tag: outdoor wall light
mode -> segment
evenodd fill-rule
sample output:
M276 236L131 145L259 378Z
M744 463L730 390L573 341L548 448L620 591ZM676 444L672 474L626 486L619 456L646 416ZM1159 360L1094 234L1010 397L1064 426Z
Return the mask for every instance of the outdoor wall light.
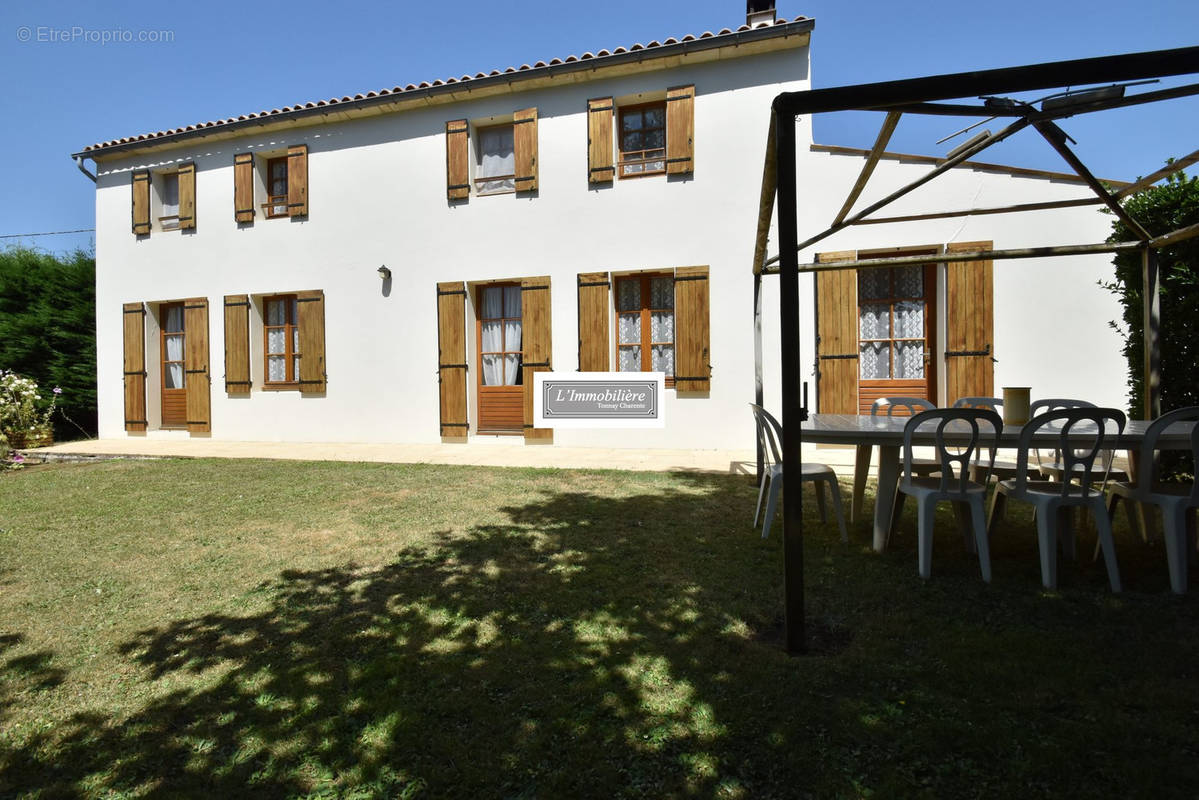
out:
M379 267L377 271L379 276L381 280L386 281L390 279L392 274L390 269L385 265Z

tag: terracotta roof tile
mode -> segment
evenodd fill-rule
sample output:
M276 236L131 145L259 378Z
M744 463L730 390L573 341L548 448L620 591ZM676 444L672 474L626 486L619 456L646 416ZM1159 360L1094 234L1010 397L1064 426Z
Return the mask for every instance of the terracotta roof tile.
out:
M160 131L96 143L84 148L84 153L119 145L149 140L264 117L366 99L476 80L489 77L550 67L656 48L734 34L733 30L726 27L715 34L706 30L698 36L687 34L680 38L670 37L661 42L654 40L647 44L635 43L630 46L569 55L564 58L553 58L547 62L539 60L531 66L526 63L517 67L509 66L503 70L495 69L487 73L479 72L472 76L468 75L399 86L338 98L332 98L255 112L213 121L208 121L166 131ZM808 17L798 16L793 19L778 19L774 23L762 22L754 26L742 25L734 32L740 33L752 30L808 21Z

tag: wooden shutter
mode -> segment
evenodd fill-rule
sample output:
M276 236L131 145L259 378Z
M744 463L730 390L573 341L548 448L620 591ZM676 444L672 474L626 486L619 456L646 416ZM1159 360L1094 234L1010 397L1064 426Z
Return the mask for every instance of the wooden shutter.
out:
M666 124L666 170L668 174L681 174L694 172L693 138L694 134L694 102L695 90L693 85L673 88L667 91L666 106L667 117Z
M326 391L325 322L325 308L323 290L297 292L297 324L299 328L300 350L301 355L300 362L299 388L301 393L322 393Z
M308 144L290 145L287 152L288 206L288 217L308 216Z
M967 262L948 262L946 284L947 294L946 369L947 402L951 403L962 396L994 396L993 352L993 271L992 260ZM994 248L991 241L952 243L947 246L947 253L988 250Z
M588 100L588 151L589 183L613 182L615 175L613 148L613 116L614 112L613 99L609 97Z
M514 115L514 139L515 185L516 191L533 191L538 189L538 139L537 108L516 111Z
M710 354L710 305L709 268L705 266L678 268L675 273L675 386L678 391L709 391L711 371Z
M185 351L184 360L186 395L186 423L190 433L210 432L211 393L209 367L208 324L208 303L206 298L193 298L185 301L184 308Z
M591 371L607 372L610 368L609 320L610 316L609 304L610 284L608 272L578 274L578 368L580 372Z
M463 282L445 282L437 284L438 352L438 366L440 421L440 436L459 438L465 441L469 426L467 415L467 376L465 322L465 308L466 290Z
M817 409L821 413L857 414L859 366L857 276L855 269L816 272L817 360ZM856 251L818 253L817 261L823 263L856 259Z
M151 231L150 212L150 193L151 177L148 171L132 173L132 232L137 235L149 235Z
M522 361L524 392L524 431L526 440L552 439L552 428L533 428L533 399L535 387L534 373L548 371L552 368L551 355L551 326L550 277L523 278L521 282Z
M179 230L196 229L196 199L195 178L196 168L194 162L190 162L181 166L178 171L178 197L179 203L178 216Z
M144 328L145 310L142 303L126 303L123 307L124 414L126 431L145 431L147 427L146 410L146 389L145 334Z
M468 156L468 124L466 119L450 121L446 125L447 196L449 200L467 199L469 195Z
M255 217L253 155L249 153L242 153L234 155L234 189L235 221L239 223L252 223Z
M224 300L225 390L229 394L249 394L252 386L250 370L249 337L249 297L244 295L225 295Z

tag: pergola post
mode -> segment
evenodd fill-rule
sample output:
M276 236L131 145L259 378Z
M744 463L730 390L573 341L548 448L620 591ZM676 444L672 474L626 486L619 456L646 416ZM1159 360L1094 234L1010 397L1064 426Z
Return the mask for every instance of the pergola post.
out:
M762 276L760 271L755 270L753 274L753 304L754 359L755 375L755 403L759 406L764 406L763 354L762 335ZM764 466L764 455L761 437L755 435L756 449L756 478L759 486L763 478Z
M1143 347L1144 373L1144 412L1146 419L1155 419L1161 415L1161 367L1160 326L1161 318L1160 283L1158 251L1153 246L1145 246L1142 251Z
M781 380L783 436L782 451L785 477L783 487L784 608L785 643L787 653L798 654L805 652L802 508L802 485L799 479L801 460L801 426L803 414L800 384L800 329L798 285L798 236L795 114L784 112L775 114L776 144L777 203L780 246L780 294Z

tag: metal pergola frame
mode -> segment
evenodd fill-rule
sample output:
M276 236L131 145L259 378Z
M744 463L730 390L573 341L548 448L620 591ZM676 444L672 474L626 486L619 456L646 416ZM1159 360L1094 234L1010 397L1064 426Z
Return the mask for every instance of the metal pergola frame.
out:
M801 461L802 424L808 414L801 387L799 290L799 273L928 263L929 256L908 256L827 263L799 263L800 251L850 226L986 214L1032 212L1079 205L1104 204L1137 236L1134 241L953 253L952 261L995 260L1140 251L1144 283L1146 418L1160 416L1160 285L1157 250L1199 235L1198 224L1153 237L1119 202L1199 160L1199 149L1115 193L1102 185L1068 146L1069 137L1055 124L1060 118L1198 95L1199 83L1125 96L1125 88L1133 82L1199 73L1199 46L1170 50L1112 56L780 94L773 101L757 223L753 266L756 403L762 404L761 280L764 275L779 275L784 470L796 475ZM995 144L1028 127L1036 131L1057 151L1095 195L1091 198L870 219L870 215ZM884 123L853 187L829 227L801 241L798 230L796 116L850 110L885 112ZM964 143L922 177L855 213L851 213L903 114L1012 119L1000 132L980 134ZM783 523L786 650L795 654L805 652L801 482L784 481ZM1062 93L1040 107L995 96L1082 86L1092 88ZM767 258L767 239L777 197L779 254ZM983 105L941 102L979 96ZM1093 88L1100 84L1126 84L1122 87Z

